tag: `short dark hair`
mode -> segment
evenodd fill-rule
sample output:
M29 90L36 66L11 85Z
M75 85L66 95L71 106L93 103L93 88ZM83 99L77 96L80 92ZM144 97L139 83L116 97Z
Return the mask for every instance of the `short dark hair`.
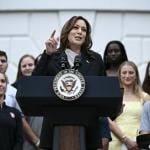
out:
M6 59L7 61L7 55L5 51L1 50L0 51L0 56L4 56Z

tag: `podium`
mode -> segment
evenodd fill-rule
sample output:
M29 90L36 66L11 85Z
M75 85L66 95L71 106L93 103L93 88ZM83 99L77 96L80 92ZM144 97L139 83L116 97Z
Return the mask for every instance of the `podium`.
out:
M54 126L58 127L56 131L58 133L54 135L54 140L53 145L55 145L53 149L66 150L70 150L69 148L61 148L68 144L73 143L68 147L75 145L79 145L78 148L72 150L76 150L87 149L85 148L81 148L85 142L85 138L84 134L80 134L80 132L84 132L84 129L80 130L82 126L83 128L92 122L92 121L96 120L101 116L108 116L113 119L119 114L122 106L122 97L123 93L120 87L117 77L92 76L85 76L86 85L86 89L82 96L78 99L73 101L65 101L58 98L54 93L52 85L54 77L52 76L32 76L30 77L24 77L20 80L18 89L16 97L22 110L25 115L36 116L49 116L50 120ZM68 140L67 144L63 141L58 138ZM57 141L63 142L58 144ZM60 145L60 147L57 146Z

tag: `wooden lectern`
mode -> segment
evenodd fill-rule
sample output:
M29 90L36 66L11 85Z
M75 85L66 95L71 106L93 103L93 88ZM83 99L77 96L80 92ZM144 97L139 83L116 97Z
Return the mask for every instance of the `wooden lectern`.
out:
M86 85L86 89L83 95L79 99L70 102L64 101L58 98L54 93L52 85L54 77L50 76L32 76L30 77L24 77L20 80L18 89L17 94L17 100L25 115L34 116L48 116L53 124L54 125L53 146L53 150L86 150L86 145L87 143L85 137L86 127L92 122L98 120L99 116L108 116L114 119L120 112L122 105L122 97L123 93L119 86L118 77L87 76L85 77Z

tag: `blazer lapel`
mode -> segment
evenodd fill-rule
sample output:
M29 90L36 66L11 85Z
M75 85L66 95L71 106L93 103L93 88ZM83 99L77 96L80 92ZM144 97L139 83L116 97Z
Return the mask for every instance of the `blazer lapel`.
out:
M81 55L82 59L81 67L79 69L79 73L80 71L83 75L87 75L88 73L89 68L90 70L90 59L85 55L83 54Z

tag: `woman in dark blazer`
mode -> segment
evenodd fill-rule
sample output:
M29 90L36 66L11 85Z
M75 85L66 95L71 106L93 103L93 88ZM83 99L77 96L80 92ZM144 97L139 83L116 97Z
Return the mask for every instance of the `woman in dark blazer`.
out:
M74 16L68 20L63 27L61 32L59 49L57 49L59 38L55 37L55 30L52 34L50 38L46 41L45 46L46 44L46 49L41 56L40 60L39 60L33 73L33 75L42 75L55 76L58 72L62 70L62 57L65 58L65 68L73 68L74 66L74 61L76 57L76 56L80 56L81 60L81 61L80 65L78 69L80 73L84 76L104 76L105 72L104 65L102 60L101 55L89 49L92 47L91 32L91 27L89 23L86 19L81 16ZM42 132L41 139L41 147L47 149L51 149L51 145L50 140L52 136L50 129L51 123L50 123L45 119L44 119ZM89 139L88 145L88 149L94 149L94 150L100 146L98 137L99 132L98 129L99 125L95 122L94 121L95 127L95 133L90 133L90 129L89 132L90 134L94 134L95 138L97 135L97 140L93 139ZM95 146L97 147L93 147L93 145Z

